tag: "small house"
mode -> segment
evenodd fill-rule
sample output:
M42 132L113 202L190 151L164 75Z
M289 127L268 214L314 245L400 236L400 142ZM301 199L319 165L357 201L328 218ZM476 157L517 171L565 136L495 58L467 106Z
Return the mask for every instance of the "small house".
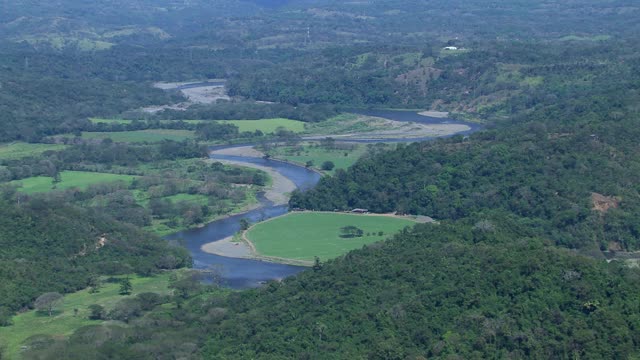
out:
M351 209L351 213L360 214L364 214L368 213L368 210L366 209L356 208L352 210Z

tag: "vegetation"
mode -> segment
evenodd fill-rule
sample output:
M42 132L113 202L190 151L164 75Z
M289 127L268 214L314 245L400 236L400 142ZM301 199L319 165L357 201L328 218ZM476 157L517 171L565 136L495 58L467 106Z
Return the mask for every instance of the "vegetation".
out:
M8 144L0 145L0 161L15 160L26 157L31 157L40 156L43 152L61 150L67 146L60 144L33 144L18 142Z
M286 130L294 132L302 132L305 128L304 123L300 121L281 118L277 118L273 119L247 120L236 120L220 121L223 123L231 124L237 126L240 132L252 132L259 131L265 134L270 134L275 133L278 128L283 128Z
M83 132L81 138L90 140L92 139L96 139L100 140L109 138L115 142L122 142L145 143L160 142L164 140L170 140L179 142L189 139L193 139L194 135L193 131L183 130L173 130L155 129L153 130L127 131L121 132Z
M84 326L101 324L108 314L115 306L121 300L135 297L145 293L155 293L165 297L170 292L169 285L170 272L164 272L152 277L129 276L133 289L132 294L128 296L119 295L119 277L108 277L100 279L101 285L99 291L93 291L86 289L66 295L55 313L50 317L35 310L24 312L14 316L10 320L12 325L8 327L0 327L0 345L6 346L6 356L11 359L17 358L22 344L26 340L34 335L34 329L37 329L37 334L59 337L71 335L74 330ZM91 319L92 313L97 318Z
M0 143L21 142L0 148L0 321L0 339L9 339L8 352L28 359L181 358L241 359L326 358L414 359L429 358L635 358L639 357L638 271L620 261L604 262L602 257L640 249L638 136L640 67L638 6L635 0L514 1L462 0L345 2L333 0L302 2L279 0L88 2L62 0L50 3L0 0ZM202 285L201 273L170 276L171 294L136 294L144 288L136 276L130 276L133 295L118 295L122 276L154 274L191 265L186 251L142 230L167 231L193 226L243 207L268 181L264 173L205 162L206 148L199 143L259 142L270 155L292 157L311 167L331 162L338 168L312 191L292 195L291 207L329 210L362 207L378 212L394 211L434 216L439 225L417 225L382 243L389 232L364 223L328 221L325 238L351 244L370 238L350 252L338 247L324 257L318 242L304 246L310 253L294 253L299 238L268 244L276 254L313 260L313 267L302 274L255 289L224 294ZM367 154L345 161L326 144L316 147L301 143L301 133L331 135L384 129L387 123L342 113L354 108L404 108L436 110L484 123L484 132L412 145L358 147ZM192 104L179 92L152 87L153 82L224 78L227 97L211 104ZM132 177L129 182L102 182L74 189L26 193L11 182L42 177L57 187L69 171ZM45 293L68 294L82 289L76 305L70 296L50 315L28 310ZM277 119L302 121L268 132L221 121ZM123 143L111 138L85 138L86 136L130 136L150 142ZM141 109L166 105L166 109L152 114ZM90 118L128 119L132 121L95 121ZM111 301L97 299L109 292Z
M70 354L81 353L84 358L97 358L108 349L123 358L184 355L185 349L175 345L187 341L197 345L194 356L217 359L243 359L322 358L327 351L337 358L364 356L375 359L440 358L534 357L561 358L567 354L573 357L601 357L626 358L635 354L640 340L635 329L640 321L637 309L638 272L618 262L608 263L583 257L569 251L546 245L543 239L529 237L526 230L505 218L495 222L495 229L482 240L474 239L473 222L424 225L398 235L389 241L371 245L282 282L273 282L260 289L243 291L226 296L194 297L185 301L180 309L155 311L147 316L155 321L132 322L127 328L109 328L112 336L99 331L97 346L87 346L87 329L82 329L68 340L55 341L47 348L33 349L26 356L52 358L62 349Z
M262 150L271 156L302 164L312 161L316 165L318 169L331 173L338 169L345 169L353 164L364 154L370 150L368 146L357 144L350 144L335 142L330 139L317 142L309 142L297 145L287 146L272 146L262 147ZM332 162L333 166L328 165Z
M331 259L346 253L351 250L360 248L364 245L383 240L407 226L413 225L412 220L383 216L356 215L335 213L293 213L288 215L257 224L246 233L246 237L253 243L257 251L261 255L280 258L312 261L316 256L323 260ZM351 226L363 232L358 236L343 236L342 228Z
M63 171L53 177L40 176L18 180L10 183L16 185L20 191L29 194L41 192L46 192L54 190L60 190L76 188L81 189L86 189L91 185L103 183L115 182L120 181L129 184L136 178L136 176L105 173L74 171Z
M128 225L115 220L105 212L87 207L83 208L66 203L60 198L26 200L17 196L10 199L3 199L0 208L0 246L3 250L0 256L0 308L9 309L9 313L2 312L4 316L10 316L11 312L32 307L35 299L44 293L52 292L67 293L86 288L93 277L103 275L114 275L133 272L149 275L164 269L184 267L190 265L190 258L182 248L169 247L168 243Z

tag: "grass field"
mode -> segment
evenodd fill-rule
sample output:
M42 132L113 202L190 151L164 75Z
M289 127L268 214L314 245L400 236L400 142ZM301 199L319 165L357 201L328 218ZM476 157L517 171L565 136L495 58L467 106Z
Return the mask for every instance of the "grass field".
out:
M309 161L313 161L313 168L320 169L323 162L328 161L332 161L336 165L334 169L327 172L331 174L338 169L346 169L357 161L367 150L365 145L356 144L354 150L327 149L323 147L316 146L312 146L308 143L300 147L281 147L275 148L269 151L272 156L290 161L306 164Z
M158 142L165 140L181 141L194 138L195 136L193 131L185 130L152 129L152 130L126 131L120 132L82 132L82 139L104 139L109 138L116 142L140 143L143 142Z
M26 193L31 193L46 192L54 190L62 190L72 188L79 188L83 189L92 184L119 181L131 182L136 176L105 173L74 171L64 171L60 173L61 177L61 181L53 189L52 178L43 176L34 177L12 181L11 184L21 184L20 191Z
M278 127L282 127L290 131L297 132L301 132L305 130L305 122L282 118L274 118L272 119L248 120L223 120L219 122L228 123L238 126L240 132L248 131L252 132L256 130L260 130L264 133L274 133Z
M133 287L131 295L123 296L118 294L120 285L116 283L105 283L98 293L93 294L86 290L66 295L58 312L51 317L32 311L25 312L13 317L13 325L8 327L0 327L0 344L6 346L8 359L18 359L21 344L28 338L36 334L63 336L68 336L76 329L83 326L102 323L102 320L88 320L89 311L88 306L94 304L102 305L109 311L119 300L145 292L154 292L162 294L169 294L168 284L170 273L168 272L157 276L144 278L134 276L130 277ZM74 309L79 311L74 315Z
M218 122L232 124L238 127L240 132L250 131L251 132L258 130L266 134L275 132L277 128L282 127L290 131L297 132L303 132L305 129L305 122L283 118L272 118L270 119L248 120L218 120ZM119 124L129 124L133 120L115 119L91 118L90 121L94 123ZM208 122L210 120L181 120L187 123L195 124ZM161 120L161 123L168 123L178 121L176 120ZM156 131L154 130L145 130L148 131Z
M247 232L246 236L255 246L258 253L265 256L299 260L313 260L316 255L323 260L334 258L367 244L382 240L406 227L416 224L411 220L382 216L357 215L338 213L308 213L293 213L258 224L253 227ZM340 228L352 225L363 230L365 236L352 238L342 238ZM378 235L381 230L384 235Z
M12 160L19 159L24 157L33 156L37 156L41 154L46 151L53 150L61 150L67 147L66 145L52 144L39 144L16 142L17 143L5 144L0 145L0 160Z

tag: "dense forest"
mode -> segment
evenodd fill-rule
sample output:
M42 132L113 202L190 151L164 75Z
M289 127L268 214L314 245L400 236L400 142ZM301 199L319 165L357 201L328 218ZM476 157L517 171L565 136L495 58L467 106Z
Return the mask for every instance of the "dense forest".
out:
M54 1L0 1L0 145L54 146L50 150L0 158L0 326L10 326L14 314L33 309L40 295L53 292L68 294L117 275L148 275L193 265L187 251L156 236L192 227L247 208L270 181L264 172L206 161L205 143L299 142L299 135L281 128L267 135L215 120L281 118L317 123L357 108L433 109L480 123L482 130L470 135L394 146L392 151L371 151L349 168L324 177L312 191L292 193L290 208L333 211L357 208L434 217L437 223L423 224L283 280L269 282L257 289L234 291L203 282L201 272L171 273L170 294L142 294L122 299L108 313L93 304L92 325L55 335L31 335L19 352L25 359L199 359L337 359L636 358L640 355L640 272L623 260L604 261L604 255L640 250L639 138L640 105L640 9L634 0L595 1L398 0L345 2L332 0L98 1L58 0ZM155 88L155 82L177 82L224 78L227 98L208 104L194 104L179 91ZM125 142L83 137L86 133L135 131L161 129L189 132L189 140ZM117 181L62 189L61 176L68 174L123 176ZM44 178L44 192L29 192L24 183ZM154 112L144 108L162 105L174 107Z
M453 358L478 359L490 357L507 358L626 358L637 349L640 338L635 330L640 324L637 299L639 274L617 262L609 264L544 244L544 240L532 237L526 228L504 217L491 229L472 223L443 223L439 225L422 225L385 242L376 244L279 283L274 281L261 289L221 295L190 287L188 298L179 308L152 311L130 322L128 327L109 326L102 328L93 326L80 329L68 340L38 339L39 346L26 354L26 358L96 359L107 355L113 358L173 358L177 357L223 359L305 359L346 358L392 359Z

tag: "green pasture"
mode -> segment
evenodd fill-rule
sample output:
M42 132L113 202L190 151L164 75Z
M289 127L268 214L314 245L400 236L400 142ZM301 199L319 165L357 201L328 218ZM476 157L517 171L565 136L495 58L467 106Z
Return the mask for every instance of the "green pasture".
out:
M161 120L160 122L165 124L173 122L181 121L192 124L203 123L210 121L216 121L222 123L232 124L238 127L240 132L250 131L251 132L258 130L266 134L270 133L274 133L277 129L281 127L287 130L295 132L303 132L305 129L305 122L283 118L268 118L270 119L248 120ZM118 119L90 118L90 121L97 124L99 123L112 124L131 124L133 120ZM146 131L156 131L154 130L143 130Z
M238 127L240 132L248 131L252 132L258 130L264 133L273 133L280 127L293 132L301 132L305 130L305 122L283 118L273 118L271 119L249 120L222 120L219 122L232 124Z
M330 161L334 163L335 167L329 174L338 169L346 169L355 163L367 151L366 146L357 143L354 150L348 149L344 150L338 149L329 149L322 147L309 144L295 147L291 146L278 147L269 151L269 154L275 157L298 163L305 164L309 161L313 161L313 167L319 169L325 161Z
M15 359L19 357L20 347L23 342L30 337L37 334L51 335L63 337L70 335L74 330L83 326L102 323L102 320L88 320L90 311L88 307L93 304L103 305L108 311L120 300L146 292L152 292L163 294L169 294L168 286L170 271L153 277L139 277L134 275L130 276L132 287L132 294L125 296L119 295L120 283L105 283L98 293L90 293L88 289L66 295L62 303L51 317L33 310L22 313L13 317L13 325L6 327L0 327L0 344L6 347L6 354L9 359ZM73 310L77 308L77 313Z
M339 213L323 213L306 212L302 213L293 213L258 224L251 228L246 234L247 238L254 244L258 253L265 256L299 260L313 260L316 255L323 260L332 259L364 245L383 240L407 226L412 226L415 222L405 219L383 216L358 215ZM347 226L355 226L363 230L364 234L362 237L342 238L340 229Z
M79 188L83 189L93 184L118 181L130 182L136 177L129 175L76 171L64 171L60 173L60 182L54 185L52 177L41 176L12 181L11 184L15 184L20 186L19 191L26 193L31 193L46 192L54 190L61 190L73 188Z
M17 142L13 143L0 145L0 160L13 160L33 156L40 156L43 152L51 150L53 151L57 150L61 150L67 147L66 145L56 144L48 144L30 143Z
M131 131L115 132L82 132L82 139L102 139L111 138L114 142L137 143L141 143L146 142L150 143L155 142L159 142L165 140L182 141L188 139L194 139L194 131L184 130L154 129L148 130Z

